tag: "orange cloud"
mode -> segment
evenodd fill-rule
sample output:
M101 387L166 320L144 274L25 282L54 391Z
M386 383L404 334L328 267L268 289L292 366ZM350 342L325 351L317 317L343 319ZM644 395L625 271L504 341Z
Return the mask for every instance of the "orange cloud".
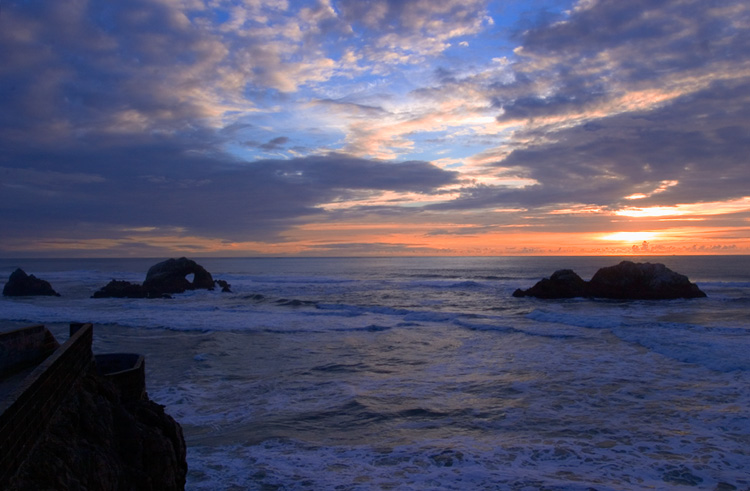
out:
M671 206L659 206L639 208L640 207L630 207L615 211L614 214L620 216L641 218L648 217L663 217L702 216L721 215L726 214L750 211L750 197L744 197L736 200L686 204L678 204Z

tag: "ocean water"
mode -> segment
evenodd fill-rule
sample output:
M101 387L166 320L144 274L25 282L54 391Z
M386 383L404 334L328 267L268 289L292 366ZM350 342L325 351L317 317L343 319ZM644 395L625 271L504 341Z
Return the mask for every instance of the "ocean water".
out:
M17 266L51 282L62 298L0 298L1 327L45 322L64 341L69 321L95 323L94 352L139 352L146 355L148 393L182 424L188 445L188 489L341 489L490 489L531 490L750 489L750 256L627 258L636 261L661 262L696 281L709 298L671 301L547 300L511 297L515 288L527 288L557 269L571 268L588 280L599 267L614 265L621 257L197 259L216 277L232 284L232 293L196 291L165 299L90 299L92 293L112 279L140 282L156 260L0 260L0 276L4 281Z

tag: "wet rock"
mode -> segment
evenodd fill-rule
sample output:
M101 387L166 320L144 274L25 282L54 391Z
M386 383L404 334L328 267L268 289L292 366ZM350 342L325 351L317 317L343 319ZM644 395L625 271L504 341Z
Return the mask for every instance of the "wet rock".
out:
M38 278L33 275L27 275L21 268L17 268L10 276L8 281L5 285L3 291L3 295L8 296L61 296L51 286L49 282Z

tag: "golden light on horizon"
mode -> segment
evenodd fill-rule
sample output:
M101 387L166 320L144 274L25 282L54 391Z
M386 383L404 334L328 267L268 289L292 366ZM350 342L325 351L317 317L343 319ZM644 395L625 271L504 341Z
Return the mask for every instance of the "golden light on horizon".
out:
M652 240L660 235L658 232L645 232L618 232L605 235L598 238L601 240L623 242L640 242Z

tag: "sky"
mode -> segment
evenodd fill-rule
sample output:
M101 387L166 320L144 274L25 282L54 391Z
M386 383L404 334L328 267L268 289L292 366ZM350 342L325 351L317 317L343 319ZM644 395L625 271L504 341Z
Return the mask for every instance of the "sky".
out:
M126 0L0 0L0 257L82 257L241 256L750 254L750 4L745 0Z

